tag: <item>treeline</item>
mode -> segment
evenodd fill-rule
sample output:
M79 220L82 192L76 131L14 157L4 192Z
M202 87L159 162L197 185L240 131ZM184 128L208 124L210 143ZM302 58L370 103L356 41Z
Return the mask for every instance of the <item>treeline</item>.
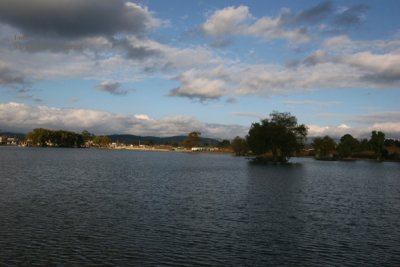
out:
M52 130L41 128L34 129L26 135L26 143L28 146L51 147L76 147L76 148L93 146L100 147L107 147L111 142L111 138L107 136L97 136L85 130L81 133L74 132L62 130Z
M306 145L307 127L303 124L299 124L296 117L288 113L281 113L276 111L271 113L269 118L260 121L252 124L245 138L237 137L231 142L231 148L237 156L250 156L257 161L264 162L287 162L290 157L298 155L309 156L313 156L317 159L324 160L375 159L379 161L388 160L400 161L400 141L391 139L386 139L384 133L380 131L372 131L370 138L359 140L355 138L350 134L346 134L340 138L339 142L328 136L314 138L311 145Z
M321 160L333 160L340 159L338 160L361 159L375 159L379 161L388 160L400 160L400 141L391 139L385 139L385 133L379 131L372 131L370 139L363 139L359 140L355 138L350 134L346 134L340 138L339 142L337 142L332 138L328 136L314 138L312 145L314 157Z

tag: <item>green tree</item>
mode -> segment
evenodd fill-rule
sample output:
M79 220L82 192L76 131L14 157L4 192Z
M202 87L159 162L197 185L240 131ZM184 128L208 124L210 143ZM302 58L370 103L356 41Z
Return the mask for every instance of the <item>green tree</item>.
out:
M190 132L187 137L183 142L183 146L187 148L190 148L195 147L200 145L200 139L201 133L196 131L192 132Z
M336 147L336 143L332 138L328 136L324 136L323 138L319 137L314 138L313 142L312 146L313 144L314 149L318 151L317 155L316 156L317 159L332 159L333 157L333 151L334 153Z
M265 119L258 123L253 123L246 137L247 143L250 149L256 157L256 159L267 159L266 154L269 151L272 155L272 162L287 162L291 156L293 156L295 152L299 151L304 145L305 138L307 134L307 127L303 124L298 124L297 118L289 113L282 113L274 111L270 115L270 119Z
M83 130L81 134L84 142L92 141L95 137L95 135L86 130Z
M231 146L235 154L235 155L240 156L244 156L248 154L248 146L246 140L247 139L242 138L238 136L234 138L231 144Z
M372 131L370 140L369 142L371 147L374 151L377 159L379 161L383 160L384 144L385 139L385 135L383 132L379 131Z
M360 147L360 142L351 135L349 134L345 134L347 135L342 136L340 140L340 142L337 148L338 153L340 158L347 158L351 157L354 153L359 151Z
M96 136L93 141L94 145L101 147L107 147L111 142L111 138L108 136Z
M41 128L37 128L27 134L27 139L35 146L41 146L70 147L81 147L83 144L83 138L81 134L76 133L63 130L54 131L46 129Z
M27 140L31 141L33 146L43 146L41 147L47 146L51 138L51 131L43 128L36 128L27 134Z
M231 142L228 140L223 140L219 142L218 143L218 147L223 148L229 148L231 146Z

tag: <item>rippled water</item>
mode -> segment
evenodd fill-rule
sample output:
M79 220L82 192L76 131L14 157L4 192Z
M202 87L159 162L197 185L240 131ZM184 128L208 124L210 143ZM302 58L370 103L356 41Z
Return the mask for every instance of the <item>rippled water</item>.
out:
M249 164L245 159L224 155L120 151L88 149L45 149L0 147L0 266L133 266L262 266L271 265L306 266L400 266L400 163L346 162L323 162L310 159L293 159L294 164L286 166L260 166Z

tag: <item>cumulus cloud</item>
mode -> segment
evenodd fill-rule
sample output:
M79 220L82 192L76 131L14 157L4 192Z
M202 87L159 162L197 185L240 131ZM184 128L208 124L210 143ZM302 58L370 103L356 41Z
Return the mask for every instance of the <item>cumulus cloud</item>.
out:
M306 42L310 40L308 33L304 28L292 30L285 29L284 24L280 17L273 18L269 17L264 17L257 19L251 14L247 6L241 6L235 7L231 6L214 12L201 27L204 34L211 37L224 41L231 36L251 36L263 39L268 41L276 39L284 39L297 42Z
M202 29L206 34L218 37L222 35L231 35L240 34L247 29L248 26L245 23L252 18L252 17L247 6L243 6L235 7L231 6L223 9L215 11L207 20L202 26Z
M399 41L393 40L384 45L383 41L376 40L369 42L354 42L346 36L340 36L326 41L323 48L314 52L303 59L292 60L284 66L276 64L247 64L240 62L230 64L206 65L201 68L194 68L176 78L182 84L169 95L196 98L202 101L209 99L218 99L223 96L258 95L285 95L295 92L319 89L342 88L368 88L383 89L398 88L400 84L400 52L395 44ZM336 44L348 47L345 49L330 49Z
M34 0L30 1L18 0L4 0L0 2L0 21L15 26L25 33L53 36L78 37L105 35L111 35L122 32L133 34L140 34L151 28L159 25L161 22L154 18L149 10L134 3L121 0L110 1L106 0Z
M227 39L232 36L250 36L262 39L266 41L270 41L278 39L285 40L295 43L306 43L312 40L313 36L310 32L332 32L330 33L344 32L361 23L365 17L368 6L362 4L334 9L331 1L325 1L306 9L296 12L284 7L277 16L273 17L269 16L265 16L258 18L251 14L248 7L243 5L236 7L232 6L217 10L211 15L201 27L202 32L207 36L214 38L214 43L221 44L228 44ZM326 22L322 28L320 23L316 28L317 23Z
M361 52L348 57L341 59L346 63L350 65L354 66L358 68L364 73L361 78L362 79L368 82L372 82L376 84L392 85L396 87L399 85L400 81L400 53L374 54L370 52Z
M89 51L102 55L108 55L123 51L124 55L141 61L144 57L153 55L152 51L140 45L126 45L128 38L133 36L144 38L151 29L161 26L164 22L154 17L147 7L139 5L129 1L121 0L110 1L106 0L33 0L28 2L21 0L6 0L0 2L0 27L6 27L9 37L14 36L14 47L22 52L37 53L44 51L55 53L65 53L73 51L84 53ZM1 45L10 43L0 38Z
M119 82L111 81L104 81L102 82L96 86L96 88L98 91L107 92L114 95L125 95L129 92L120 87L122 86Z
M186 97L194 99L197 99L201 101L213 99L218 99L224 95L226 86L225 82L223 80L221 75L215 75L216 71L211 71L211 73L207 73L199 72L193 69L183 73L177 78L180 82L181 86L172 90L169 95L172 96Z
M88 130L97 134L111 134L116 133L142 135L165 136L185 135L192 131L197 131L201 132L203 136L217 138L232 138L238 135L243 136L247 133L247 127L235 125L211 124L199 121L196 118L184 116L166 117L158 119L152 118L145 114L129 115L122 115L104 111L85 109L57 108L42 106L36 107L24 104L16 103L8 103L0 104L0 128L15 131L26 132L38 127L42 127L52 129L64 129L74 131Z

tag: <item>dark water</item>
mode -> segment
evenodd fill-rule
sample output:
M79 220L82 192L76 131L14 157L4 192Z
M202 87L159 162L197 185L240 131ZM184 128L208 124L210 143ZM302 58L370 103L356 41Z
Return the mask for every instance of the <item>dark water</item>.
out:
M40 149L0 147L0 266L272 266L400 266L400 163L350 162L323 162L310 159L294 159L296 163L288 166L259 166L250 164L243 158L220 155L121 151L86 149Z

